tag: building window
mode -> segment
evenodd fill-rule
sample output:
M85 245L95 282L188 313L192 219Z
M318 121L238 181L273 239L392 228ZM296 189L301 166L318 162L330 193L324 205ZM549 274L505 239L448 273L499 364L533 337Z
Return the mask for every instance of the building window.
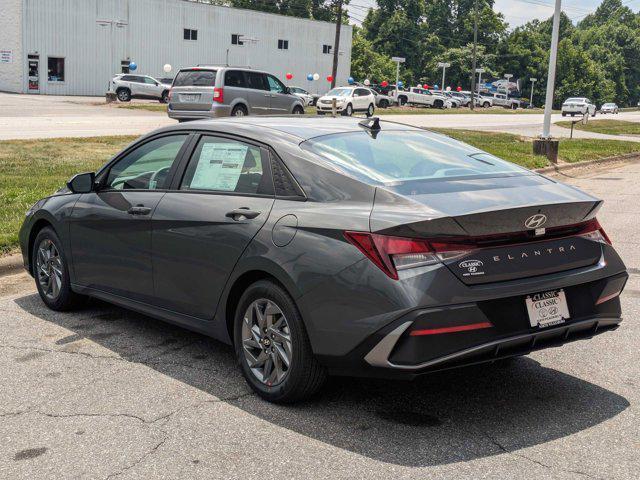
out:
M241 39L242 35L238 34L232 34L232 36L231 41L232 45L237 45L241 46L244 44Z
M121 63L121 73L126 74L130 73L130 69L129 67L130 61L128 60L122 60Z
M195 41L197 40L197 37L198 31L194 29L184 29L184 40L188 40Z
M332 52L332 46L330 45L325 45L327 44L323 45L323 54L331 54Z
M278 49L284 50L288 50L288 40L284 40L280 39L278 41Z
M48 57L48 81L53 82L64 82L65 78L65 59L58 57Z

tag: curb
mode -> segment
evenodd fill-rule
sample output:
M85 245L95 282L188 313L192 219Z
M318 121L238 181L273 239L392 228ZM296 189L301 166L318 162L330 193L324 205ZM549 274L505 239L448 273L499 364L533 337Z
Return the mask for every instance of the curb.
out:
M16 253L1 257L0 258L0 277L6 276L14 274L19 273L23 270L23 265L22 256L20 253Z
M619 156L574 163L564 163L561 165L555 165L533 170L537 173L543 174L565 172L565 171L588 167L603 165L620 162L637 160L640 161L640 153L632 153L628 154L622 155Z

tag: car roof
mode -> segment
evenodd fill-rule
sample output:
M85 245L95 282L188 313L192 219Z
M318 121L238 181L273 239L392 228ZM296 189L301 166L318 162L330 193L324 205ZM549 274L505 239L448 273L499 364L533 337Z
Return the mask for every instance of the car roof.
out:
M356 117L323 117L293 115L289 116L269 116L232 118L234 117L186 122L159 130L152 134L169 131L192 130L208 131L240 135L258 141L270 144L276 141L299 144L308 139L326 135L359 131L363 131L364 127L360 123L365 119ZM399 123L379 120L382 130L389 129L411 131L423 131L423 129Z

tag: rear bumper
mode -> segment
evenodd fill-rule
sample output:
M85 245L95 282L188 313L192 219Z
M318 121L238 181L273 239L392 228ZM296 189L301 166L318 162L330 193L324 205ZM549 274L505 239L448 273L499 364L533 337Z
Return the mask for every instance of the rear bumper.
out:
M226 105L215 105L209 110L204 111L200 110L199 111L191 110L175 110L171 108L171 104L170 103L167 110L169 118L184 120L204 119L226 117L230 116L231 112L231 108Z
M321 356L320 360L334 374L391 378L412 378L422 374L516 356L582 339L587 339L604 332L616 329L622 320L619 296L628 278L626 272L606 278L564 288L571 318L562 324L546 328L532 327L529 322L525 301L527 293L510 297L435 308L417 309L403 315L371 335L345 356ZM471 324L481 328L466 329ZM425 331L430 334L421 335Z

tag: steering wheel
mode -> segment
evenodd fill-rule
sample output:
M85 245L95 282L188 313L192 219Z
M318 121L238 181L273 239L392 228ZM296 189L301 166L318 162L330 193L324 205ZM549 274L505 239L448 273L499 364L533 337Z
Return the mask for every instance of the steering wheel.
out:
M152 183L156 188L158 184L158 183L164 181L170 169L170 167L166 166L168 167L164 167L157 171L152 174L149 180L149 188L151 188Z

